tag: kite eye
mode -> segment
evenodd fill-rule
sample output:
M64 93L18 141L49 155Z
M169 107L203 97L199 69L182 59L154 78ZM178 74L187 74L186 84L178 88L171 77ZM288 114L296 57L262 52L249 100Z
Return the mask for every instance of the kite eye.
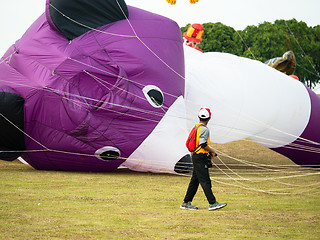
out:
M160 108L163 104L164 98L162 91L157 87L153 85L149 85L145 87L144 86L143 90L142 90L146 98L151 105L156 108Z
M106 146L99 149L95 152L95 156L99 159L106 161L109 161L116 160L120 157L120 153L119 149L110 146Z

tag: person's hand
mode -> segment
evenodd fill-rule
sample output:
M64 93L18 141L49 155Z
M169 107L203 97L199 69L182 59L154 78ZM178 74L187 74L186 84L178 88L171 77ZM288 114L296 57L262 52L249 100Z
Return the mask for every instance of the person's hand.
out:
M210 152L209 154L211 158L212 159L217 156L217 153L215 152Z
M190 0L190 3L193 4L194 4L200 0Z
M176 0L165 0L172 5L175 5L176 4Z

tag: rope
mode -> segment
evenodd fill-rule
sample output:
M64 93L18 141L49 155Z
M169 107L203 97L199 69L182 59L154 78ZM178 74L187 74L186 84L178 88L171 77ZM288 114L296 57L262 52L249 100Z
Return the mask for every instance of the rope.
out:
M111 73L95 67L77 60L73 59L69 57L70 60L74 61L101 71L105 73L109 74L116 77L120 77L121 76L117 75ZM282 134L286 134L296 138L299 139L306 140L304 141L309 141L309 140L298 137L300 136L295 136L291 134L285 132L275 128L269 125L269 126L264 123L260 122L261 125L260 126L266 125L266 127L271 128L276 131L278 131L282 133ZM151 49L146 46L143 42L137 35L127 16L125 15L123 10L120 5L118 1L117 2L126 19L135 35L135 37L139 38L139 39L147 48L147 49L151 51ZM92 29L91 28L76 21L63 14L62 12L57 9L51 4L50 4L52 7L65 17L66 17L70 20L79 24L82 26L87 27L90 29ZM176 98L178 97L167 93L163 93L174 97ZM319 145L319 143L311 142L311 143ZM129 79L125 78L124 79L128 81L131 81ZM135 82L133 83L138 84L140 83L132 81L130 82ZM253 121L257 121L259 120L253 119L251 120ZM141 98L142 97L136 95L134 96L139 97ZM110 34L106 32L105 32L103 33ZM143 87L143 83L139 85L142 85ZM130 94L133 94L129 92L127 92ZM147 100L143 98L141 99L145 100ZM156 54L155 56L156 56L159 58ZM267 140L266 137L265 140ZM104 31L99 31L102 32ZM121 36L123 35L118 35ZM248 120L250 117L249 115L249 117ZM275 141L277 140L272 140Z
M214 163L218 170L222 172L223 174L227 176L227 179L231 180L237 183L238 184L232 184L232 186L243 188L248 190L266 193L273 194L290 194L288 193L283 193L284 190L296 190L297 188L301 188L312 187L314 188L305 191L311 191L315 189L318 189L319 187L313 187L315 186L320 185L320 182L318 182L310 184L302 184L304 185L298 184L290 184L277 181L277 179L282 179L287 178L285 179L296 177L304 177L312 175L319 175L320 173L320 172L314 173L309 173L297 175L286 176L280 177L266 178L263 180L268 181L274 181L280 184L281 184L293 187L291 188L285 188L268 190L260 189L253 187L248 186L248 185L241 182L239 181L255 182L251 179L245 178L241 176L237 173L231 169L225 164L224 163L218 155L218 158L227 168L229 170L234 174L238 176L239 178L237 179L233 177L221 168L216 164ZM216 179L212 179L215 181L222 183L221 181L220 181ZM305 192L304 190L303 192L299 192L301 193ZM226 184L224 181L223 183ZM277 192L282 191L279 193Z
M236 31L241 40L249 51L251 55L252 55L255 60L256 60L256 58L249 47L248 47L246 43L240 34L239 31Z
M47 87L43 88L39 88L31 86L25 85L26 84L21 84L15 83L18 85L26 86L40 90L42 90L60 94L65 94L71 96L78 97L81 99L85 99L95 101L98 103L102 101L100 100L99 100L82 96L62 91L61 90L51 89ZM131 109L138 111L140 111L144 113L157 115L157 113L152 112L148 112L142 109L132 108ZM62 97L74 103L78 103L80 107L80 104L84 104L83 102L72 100L66 97ZM142 117L141 116L129 115L131 116L146 120L157 122L148 118ZM128 108L130 107L121 105L118 104L109 103L107 104L119 106L130 109ZM117 113L121 113L119 112L105 108L101 108L110 111L116 112ZM95 107L95 105L86 104L89 106ZM1 81L7 82L9 81L0 80ZM294 148L292 147L290 148L297 149L299 148ZM269 139L267 140L271 140L273 139ZM177 116L174 117L178 117L178 114ZM299 150L303 150L301 149L299 149ZM298 144L297 146L299 146Z
M9 64L11 59L13 55L17 53L15 50L14 52L9 55L0 62L0 66L3 62L5 62ZM7 61L5 60L10 59Z
M290 32L290 35L291 33L293 37L296 42L301 50L303 52L304 56L308 56L307 55L296 38L294 34L291 30L289 26L287 25L286 21L284 21L287 28ZM310 60L308 57L307 59L314 70L316 74L316 76L320 77L320 75L317 71L314 65Z
M81 26L94 31L105 34L116 36L123 37L134 38L135 36L128 35L116 34L112 33L99 30L95 28L93 28L84 24L81 23L73 19L66 15L61 11L55 7L55 6L50 3L49 4L50 8L51 7L59 13L64 17L69 20Z
M135 36L143 45L145 47L159 60L168 68L172 71L182 79L185 80L184 76L183 76L177 72L162 59L149 47L147 46L137 34L134 28L128 18L128 17L123 10L120 5L118 1L119 0L116 0L118 5L127 21L133 32Z

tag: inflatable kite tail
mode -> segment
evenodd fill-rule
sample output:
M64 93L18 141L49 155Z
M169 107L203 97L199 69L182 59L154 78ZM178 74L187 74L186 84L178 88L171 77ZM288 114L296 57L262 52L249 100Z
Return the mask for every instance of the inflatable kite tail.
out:
M311 111L310 115L309 120L304 130L300 136L296 140L289 144L281 147L275 148L270 148L273 150L289 158L297 164L301 165L316 166L320 166L320 130L319 126L320 120L320 99L313 91L306 87L310 97Z

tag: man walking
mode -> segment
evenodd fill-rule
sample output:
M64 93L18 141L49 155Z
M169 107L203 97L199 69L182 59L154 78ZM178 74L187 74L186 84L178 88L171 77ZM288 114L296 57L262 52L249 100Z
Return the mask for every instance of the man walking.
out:
M201 108L198 115L199 119L199 122L196 126L196 146L195 150L192 154L193 171L191 179L185 196L184 201L180 207L182 209L188 209L195 210L199 208L191 204L191 203L198 189L199 184L200 184L204 192L209 203L209 211L218 209L226 206L228 203L218 203L212 191L211 178L210 180L208 165L208 157L213 158L216 154L213 148L209 146L210 142L210 132L207 125L211 118L211 113L210 109L206 108Z

